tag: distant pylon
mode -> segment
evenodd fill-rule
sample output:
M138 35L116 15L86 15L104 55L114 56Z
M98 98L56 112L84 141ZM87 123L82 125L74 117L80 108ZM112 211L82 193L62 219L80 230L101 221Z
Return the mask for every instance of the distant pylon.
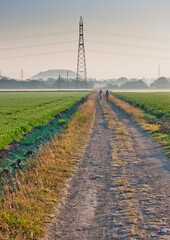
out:
M21 80L25 79L24 78L23 69L21 69Z
M160 63L158 66L158 79L160 76Z
M83 23L83 19L81 15L79 23L79 38L78 51L77 68L77 75L76 88L78 88L78 80L82 79L83 80L87 81L86 63L85 53L84 38Z

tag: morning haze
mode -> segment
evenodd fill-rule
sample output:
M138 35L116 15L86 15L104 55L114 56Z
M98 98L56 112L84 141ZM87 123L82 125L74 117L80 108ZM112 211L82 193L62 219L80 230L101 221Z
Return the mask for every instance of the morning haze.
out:
M79 19L82 14L84 22L85 47L86 53L88 77L100 79L118 78L124 76L128 78L154 78L158 77L158 66L160 63L161 72L161 76L170 77L170 72L169 68L170 60L170 38L169 27L170 17L169 12L170 6L170 2L158 0L142 1L131 0L125 1L121 0L113 1L99 1L95 0L91 1L74 0L70 1L46 1L42 0L32 1L18 1L0 0L0 30L1 34L0 41L0 70L3 75L11 78L20 79L21 71L22 67L24 70L24 79L30 78L39 72L51 69L68 69L76 72L78 37L78 29Z
M0 240L39 240L132 240L170 239L170 160L170 0L0 0L0 193Z

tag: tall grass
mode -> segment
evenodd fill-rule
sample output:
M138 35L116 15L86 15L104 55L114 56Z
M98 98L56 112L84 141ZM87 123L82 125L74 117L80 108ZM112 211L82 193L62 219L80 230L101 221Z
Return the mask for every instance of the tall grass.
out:
M0 201L0 239L4 240L13 239L21 240L26 239L37 239L43 235L45 223L49 220L49 217L55 206L62 200L63 190L66 186L67 181L76 170L76 163L78 163L81 158L84 146L90 133L94 117L95 108L94 103L95 94L91 94L86 102L82 105L69 123L67 129L59 136L55 136L52 142L48 143L45 148L41 149L27 170L16 177L13 181L13 187L8 182L5 187L5 192Z

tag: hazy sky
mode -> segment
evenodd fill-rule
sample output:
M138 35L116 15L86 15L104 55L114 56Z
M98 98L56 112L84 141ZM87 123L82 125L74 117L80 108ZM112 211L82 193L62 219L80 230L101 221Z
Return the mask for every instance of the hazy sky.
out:
M130 78L134 77L143 78L154 78L158 76L158 64L161 64L161 76L170 76L170 0L0 0L0 70L3 75L16 78L20 78L21 67L24 69L24 77L28 78L41 71L52 69L68 69L76 71L77 59L79 17L82 15L84 20L87 73L88 77L92 77L100 79L105 78L115 78L125 76Z

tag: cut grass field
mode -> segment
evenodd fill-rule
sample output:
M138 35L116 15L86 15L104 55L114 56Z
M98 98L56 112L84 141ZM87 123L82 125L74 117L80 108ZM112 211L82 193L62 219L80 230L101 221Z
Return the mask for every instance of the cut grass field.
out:
M78 101L90 94L86 92L77 93L79 92L63 93L44 93L37 92L35 93L30 92L24 93L18 93L12 92L10 93L0 93L0 100L1 104L0 109L0 149L4 148L8 144L15 140L19 140L24 134L29 132L35 127L47 124L50 120L54 119L54 116L67 109L74 105Z
M67 179L76 171L76 163L78 163L80 159L86 142L90 133L93 122L95 110L94 102L95 94L91 94L86 102L82 105L69 123L67 127L60 136L55 136L53 140L40 150L39 154L35 158L30 164L26 171L17 176L13 180L13 187L7 181L4 194L1 196L0 207L0 239L4 240L15 239L19 240L28 239L38 239L43 233L45 224L49 219L49 214L53 212L54 206L60 202L62 198L63 190L65 188Z
M112 93L111 100L114 104L124 110L128 115L132 116L135 121L139 124L146 130L153 135L156 140L163 145L166 152L169 157L170 155L170 93L167 92L163 93L136 93L132 92L130 93L124 92L119 93Z

